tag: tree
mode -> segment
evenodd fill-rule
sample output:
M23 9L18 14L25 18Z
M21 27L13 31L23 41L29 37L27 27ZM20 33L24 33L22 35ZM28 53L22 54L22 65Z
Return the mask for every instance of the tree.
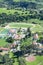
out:
M28 36L31 36L31 31L29 27L27 30Z
M5 40L9 43L13 43L14 39L11 37L10 37Z
M43 37L39 37L41 38L37 41L43 44Z

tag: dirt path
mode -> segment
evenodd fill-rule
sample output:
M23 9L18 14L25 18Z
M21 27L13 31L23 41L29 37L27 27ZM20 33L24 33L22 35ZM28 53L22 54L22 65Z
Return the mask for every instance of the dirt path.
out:
M6 28L4 29L7 29L11 27L8 25L4 27Z

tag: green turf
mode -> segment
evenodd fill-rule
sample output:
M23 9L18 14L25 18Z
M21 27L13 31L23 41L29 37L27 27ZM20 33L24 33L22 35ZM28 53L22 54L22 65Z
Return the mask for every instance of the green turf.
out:
M26 65L43 65L43 56L37 56L39 55L35 56L36 60L32 62L29 62L24 59L26 58L22 58L25 60ZM17 62L17 58L14 58L15 62L14 61L13 65L19 65L19 62ZM10 52L10 56L13 57L15 57L12 52Z
M31 31L33 32L31 33L39 32L43 32L43 28L39 25L37 23L34 27L32 27Z
M0 39L0 46L4 46L8 43L4 40L6 39Z
M0 31L1 31L5 28L0 27Z
M43 65L43 56L36 56L36 60L33 62L27 62L26 60L26 65Z
M8 25L12 28L16 28L14 27L18 28L20 27L23 28L32 27L33 25L34 24L22 23L11 23Z
M9 23L9 26L12 28L16 28L21 27L22 28L26 28L30 27L31 29L32 34L33 33L38 32L43 32L43 29L41 25L37 24L25 23Z
M7 34L9 30L7 29L2 29L4 30L0 31L0 34L5 34L6 35Z

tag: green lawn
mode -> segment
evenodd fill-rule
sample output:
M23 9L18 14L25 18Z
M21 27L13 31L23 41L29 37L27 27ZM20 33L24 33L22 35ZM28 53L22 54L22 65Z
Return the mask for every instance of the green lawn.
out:
M33 62L27 62L26 60L26 65L43 65L43 56L36 56L36 60Z
M39 55L35 56L36 60L32 62L29 62L24 59L26 58L22 58L25 60L26 65L43 65L43 56L37 56ZM19 62L17 62L17 58L14 58L15 62L14 61L13 65L19 65ZM9 58L14 57L13 53L11 52L10 51L10 55L11 57Z
M25 23L9 23L9 26L12 28L17 28L21 27L22 28L26 28L30 27L31 29L32 34L33 33L38 32L43 32L43 29L41 25L37 24Z
M34 24L26 23L11 23L8 25L12 28L16 28L20 27L23 28L32 27L33 25Z
M0 46L4 46L8 43L4 40L6 39L0 39Z
M0 27L0 31L1 31L5 28L2 27Z
M43 32L43 30L42 26L41 26L37 24L33 27L32 27L31 31L33 32L31 33L38 32Z

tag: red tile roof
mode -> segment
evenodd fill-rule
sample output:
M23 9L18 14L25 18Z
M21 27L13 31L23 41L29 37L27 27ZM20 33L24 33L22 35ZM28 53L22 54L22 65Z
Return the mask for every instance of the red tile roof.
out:
M1 47L0 50L8 51L9 49L10 48L5 48Z

